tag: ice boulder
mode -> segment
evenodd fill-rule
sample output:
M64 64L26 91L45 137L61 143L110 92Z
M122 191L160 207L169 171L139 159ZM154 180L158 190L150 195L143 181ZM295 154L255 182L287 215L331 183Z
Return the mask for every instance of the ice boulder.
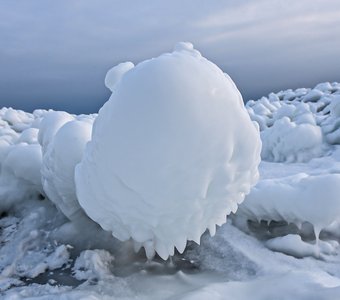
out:
M183 253L188 239L200 243L200 237L208 228L211 234L215 233L216 225L221 225L226 222L226 216L235 211L258 178L258 166L260 159L261 144L258 129L252 121L244 107L241 96L233 81L214 64L205 58L189 43L181 43L176 46L174 51L140 63L123 74L114 87L114 91L108 102L102 107L94 124L91 141L87 145L81 163L77 165L75 177L78 200L89 217L122 241L132 239L137 247L144 247L148 257L152 257L156 252L164 259L174 254L174 247Z
M63 214L71 220L74 220L84 214L78 202L75 191L74 174L75 167L81 160L85 146L91 136L93 118L89 116L85 118L81 116L75 117L64 112L49 112L42 120L41 128L39 134L43 155L43 162L41 172L43 188L49 199L60 209Z

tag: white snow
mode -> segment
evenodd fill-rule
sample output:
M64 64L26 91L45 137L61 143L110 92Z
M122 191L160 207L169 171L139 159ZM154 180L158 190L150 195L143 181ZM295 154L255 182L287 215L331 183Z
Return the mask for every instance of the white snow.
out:
M155 250L164 260L174 253L174 246L182 254L188 239L200 243L200 236L208 229L213 236L217 226L225 223L227 215L235 211L257 179L261 145L256 127L251 121L243 105L242 98L234 83L215 65L203 57L189 43L181 43L175 47L175 51L143 62L126 72L117 83L110 99L101 109L94 123L92 138L87 147L83 159L76 169L76 186L78 199L88 216L119 239L125 241L131 238L135 241L137 248L143 246L149 258L153 257ZM121 65L110 71L108 78L116 68L121 69Z

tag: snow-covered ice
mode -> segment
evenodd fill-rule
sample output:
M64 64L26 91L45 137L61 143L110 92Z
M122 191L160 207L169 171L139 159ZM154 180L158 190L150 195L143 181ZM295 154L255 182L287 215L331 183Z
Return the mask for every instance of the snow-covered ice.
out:
M241 96L231 79L213 64L204 58L188 43L179 43L173 52L135 65L129 62L118 65L108 72L105 83L113 95L97 115L71 115L65 112L37 110L32 113L6 108L0 109L0 299L227 299L246 300L281 299L340 299L340 190L340 83L322 83L311 89L303 88L272 93L256 101L250 100L244 109ZM144 245L149 256L156 250L162 258L173 257L165 261L157 255L148 261L143 250L134 252ZM262 141L262 160L258 168L260 153L260 136ZM228 223L217 227L215 236L215 224L223 224L228 213ZM200 246L190 240L200 241Z

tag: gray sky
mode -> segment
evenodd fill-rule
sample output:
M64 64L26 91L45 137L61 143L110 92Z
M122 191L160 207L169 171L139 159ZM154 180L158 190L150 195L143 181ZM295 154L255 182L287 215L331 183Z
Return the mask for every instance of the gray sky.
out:
M259 97L270 92L288 88L311 87L322 81L340 81L340 0L238 0L220 1L198 0L144 1L84 0L0 0L0 106L10 106L30 111L36 108L50 108L79 113L96 112L108 98L110 94L104 85L104 78L108 69L118 63L129 60L135 63L171 50L177 41L190 41L203 54L231 76L246 100Z

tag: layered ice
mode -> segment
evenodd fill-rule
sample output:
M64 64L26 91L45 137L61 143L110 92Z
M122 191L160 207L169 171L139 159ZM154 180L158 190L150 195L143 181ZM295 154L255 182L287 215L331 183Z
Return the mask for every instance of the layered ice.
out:
M206 59L189 43L181 43L176 46L174 51L143 62L134 67L130 64L121 65L109 71L105 83L113 92L111 98L101 109L93 127L92 139L88 144L81 163L76 167L76 186L78 199L88 216L122 241L133 239L137 248L144 247L148 257L152 257L155 251L164 259L174 254L174 247L183 253L188 239L198 242L207 228L213 236L217 226L225 223L227 214L235 211L257 179L261 145L257 128L251 121L243 105L242 98L233 81L211 62Z

